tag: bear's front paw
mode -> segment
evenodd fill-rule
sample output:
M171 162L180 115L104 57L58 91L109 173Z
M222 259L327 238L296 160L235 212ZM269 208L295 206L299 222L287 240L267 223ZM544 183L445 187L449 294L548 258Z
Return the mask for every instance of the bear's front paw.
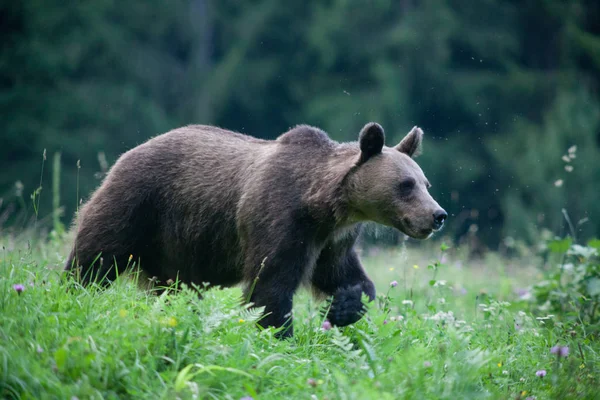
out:
M363 290L362 285L358 284L350 287L341 288L336 291L327 316L328 320L334 325L339 326L345 326L353 323L359 320L364 314L366 310L362 302L362 296Z

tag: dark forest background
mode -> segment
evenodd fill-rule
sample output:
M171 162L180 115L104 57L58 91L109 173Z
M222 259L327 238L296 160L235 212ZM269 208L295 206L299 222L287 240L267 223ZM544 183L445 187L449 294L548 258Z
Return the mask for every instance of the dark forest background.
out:
M28 224L37 212L40 223L60 205L62 223L69 224L79 198L86 198L119 154L157 134L191 123L212 124L264 138L274 138L295 124L306 123L324 128L336 141L356 140L359 129L370 120L383 124L390 144L397 141L415 124L425 130L424 153L418 160L433 185L432 192L451 215L445 234L493 249L515 242L535 243L545 228L558 235L568 232L562 209L566 210L580 239L600 234L600 4L597 0L470 1L466 0L335 0L313 1L239 0L115 1L1 0L0 9L0 229Z

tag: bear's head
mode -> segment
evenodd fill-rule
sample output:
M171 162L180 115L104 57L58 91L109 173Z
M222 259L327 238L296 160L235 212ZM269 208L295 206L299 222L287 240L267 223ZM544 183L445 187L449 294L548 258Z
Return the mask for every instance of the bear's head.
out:
M413 159L419 153L424 131L415 126L397 146L391 147L385 146L385 135L382 127L376 123L368 123L359 134L360 153L346 181L350 212L354 220L369 220L396 228L413 238L426 239L435 231L441 229L447 216L446 212L432 197L428 191L430 184L420 167Z

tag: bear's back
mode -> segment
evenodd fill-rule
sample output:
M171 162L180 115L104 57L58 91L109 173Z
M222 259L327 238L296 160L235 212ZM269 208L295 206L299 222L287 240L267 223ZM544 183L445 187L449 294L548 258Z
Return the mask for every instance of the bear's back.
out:
M197 151L207 154L226 154L230 156L237 154L246 155L271 147L273 149L283 145L299 145L305 149L316 148L327 150L333 149L337 143L329 138L328 134L320 129L307 125L299 125L282 134L275 140L267 140L212 126L202 125L191 125L179 128L156 137L147 142L150 146L163 147L168 146L171 151L179 149L185 153L192 151Z

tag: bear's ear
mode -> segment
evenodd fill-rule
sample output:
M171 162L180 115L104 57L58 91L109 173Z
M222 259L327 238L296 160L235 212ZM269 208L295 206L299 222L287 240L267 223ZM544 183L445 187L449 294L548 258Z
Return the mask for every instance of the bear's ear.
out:
M359 143L361 152L359 162L360 165L375 155L380 154L384 145L385 137L383 128L379 124L372 122L365 125L360 132L359 137Z
M408 155L409 157L413 158L418 156L421 152L421 146L423 135L423 131L419 127L415 126L412 129L402 140L396 147L397 150Z

